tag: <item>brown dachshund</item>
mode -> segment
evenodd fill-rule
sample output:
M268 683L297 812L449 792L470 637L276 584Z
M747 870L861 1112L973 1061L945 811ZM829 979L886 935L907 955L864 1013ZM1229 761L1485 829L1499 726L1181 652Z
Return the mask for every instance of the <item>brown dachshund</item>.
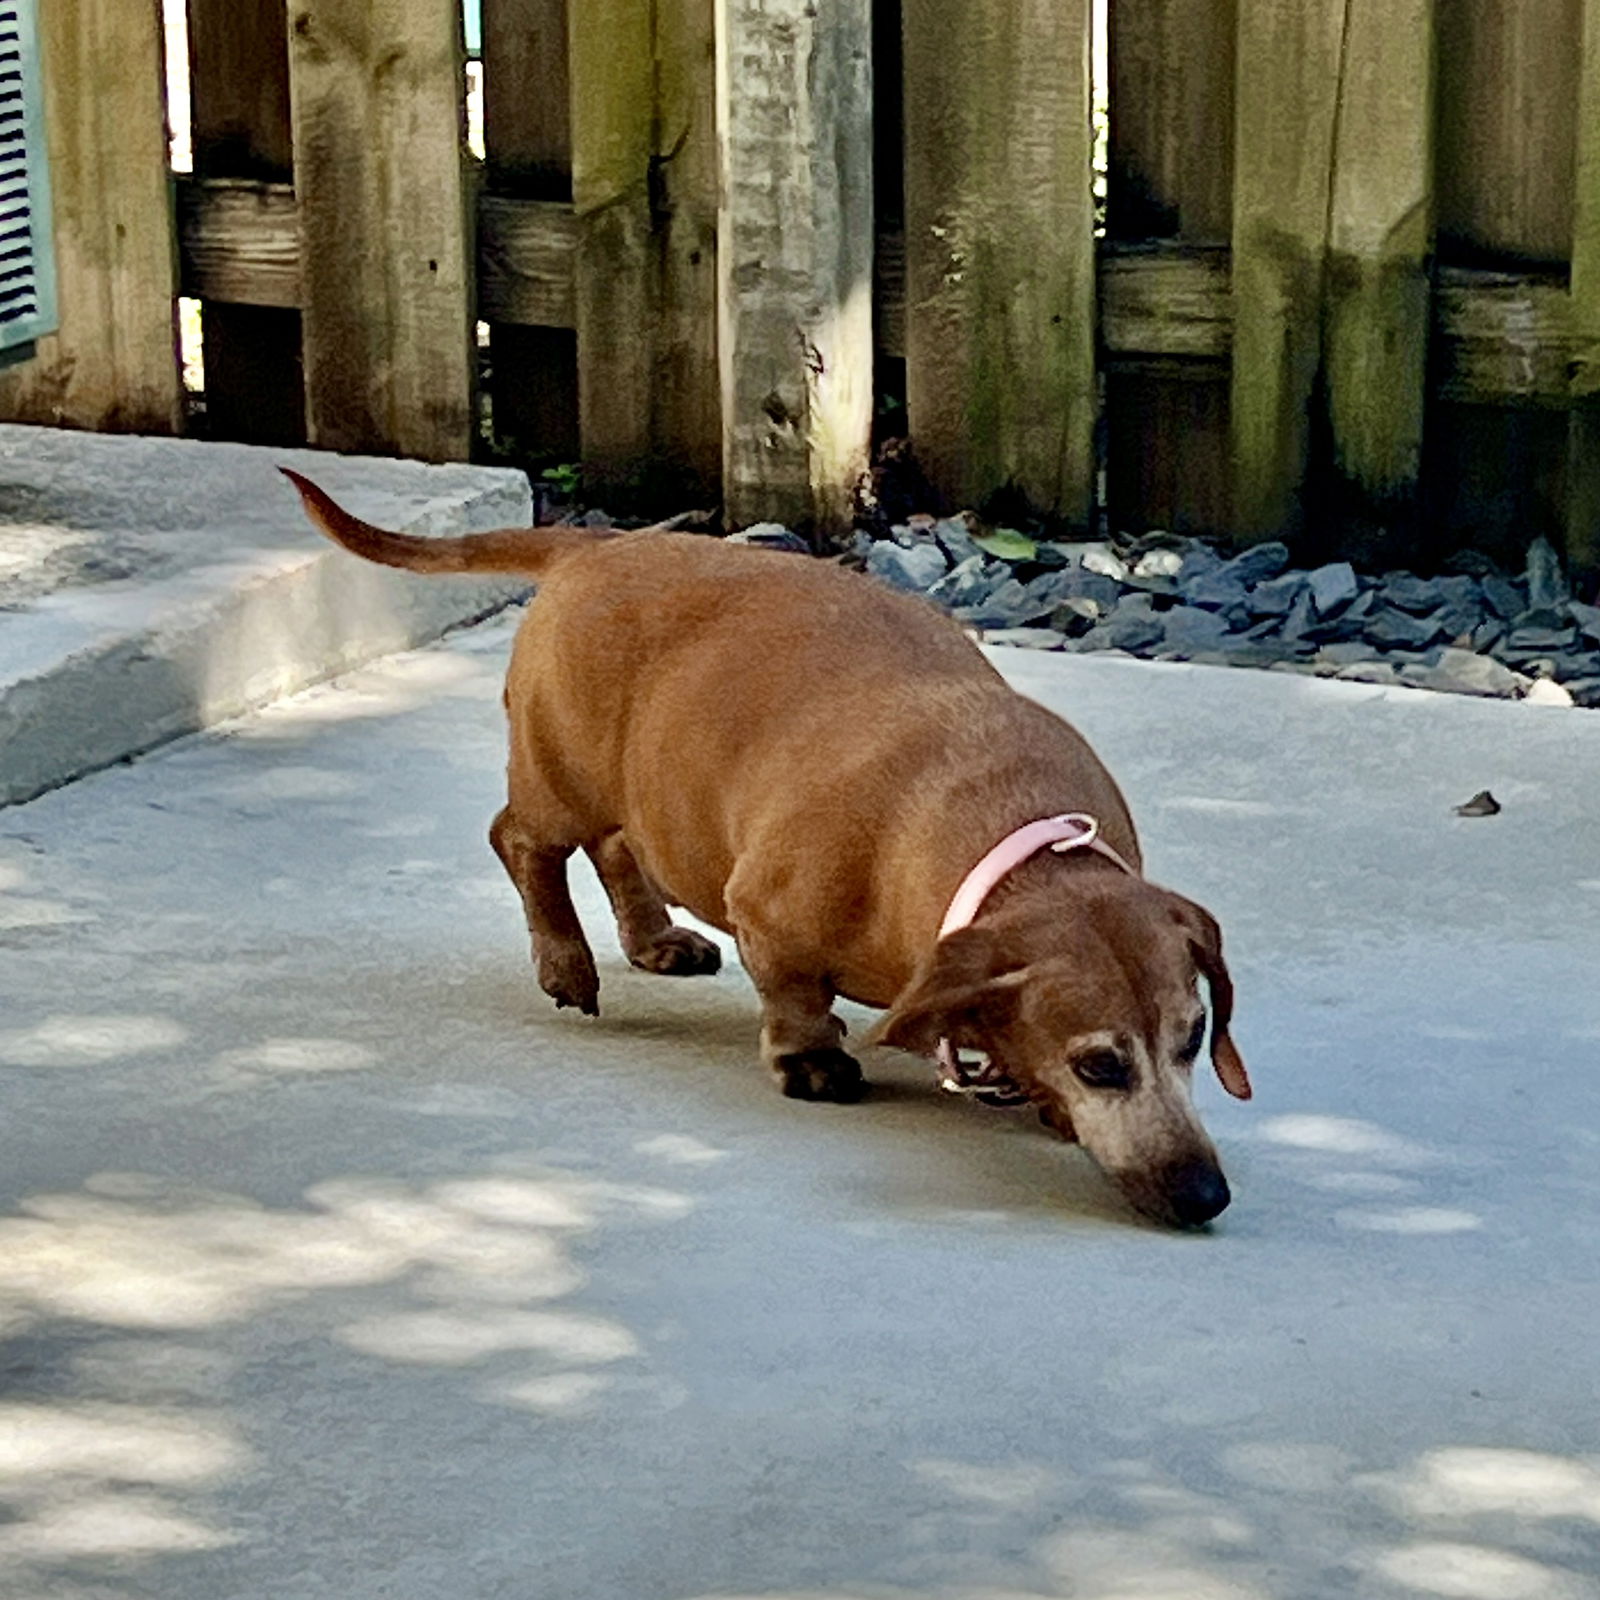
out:
M598 971L569 894L565 863L576 849L588 853L610 899L627 959L653 973L694 974L717 970L717 947L669 918L671 904L730 934L763 1002L762 1055L788 1096L854 1101L865 1085L831 1008L838 995L887 1011L872 1040L955 1061L958 1050L981 1051L988 1064L970 1086L1028 1098L1063 1136L1080 1141L1138 1209L1169 1224L1201 1225L1230 1203L1217 1155L1193 1108L1191 1074L1207 1030L1196 979L1205 978L1211 996L1211 1060L1225 1088L1246 1099L1250 1082L1228 1032L1233 996L1216 921L1201 907L1142 878L1137 835L1117 785L1073 727L1011 689L956 624L927 604L834 565L691 535L546 527L437 539L399 536L358 521L303 477L289 472L318 528L362 558L421 572L507 572L538 579L539 595L516 639L504 694L510 722L509 796L489 835L524 904L540 986L560 1005L597 1012ZM1053 846L1028 847L1027 825L1067 813ZM946 917L963 888L968 912Z

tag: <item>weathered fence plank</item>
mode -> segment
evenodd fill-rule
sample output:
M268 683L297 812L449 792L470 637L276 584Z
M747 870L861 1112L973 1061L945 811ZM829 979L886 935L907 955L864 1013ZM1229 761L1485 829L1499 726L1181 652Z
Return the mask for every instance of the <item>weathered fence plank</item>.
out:
M872 316L873 156L870 0L717 0L717 91L723 186L718 260L725 505L736 524L773 518L832 534L849 527L855 489L868 464L873 393Z
M1569 368L1575 353L1572 300L1560 278L1505 274L1459 268L1440 268L1433 295L1434 341L1432 381L1436 400L1449 404L1565 407L1570 394Z
M1600 0L1584 0L1581 17L1579 94L1575 162L1574 221L1570 284L1575 343L1570 366L1572 404L1568 444L1569 474L1566 547L1569 563L1591 576L1600 571Z
M682 492L699 491L709 499L720 486L722 471L722 395L717 363L718 295L717 259L720 195L716 81L715 0L654 0L657 38L655 68L656 146L647 172L660 254L657 351L655 386L657 457L682 477Z
M483 19L484 119L487 182L491 192L480 211L480 223L506 214L486 208L501 196L570 204L572 196L568 0L491 0ZM480 313L490 324L492 418L496 433L529 453L576 461L579 454L577 346L571 302L571 266L567 265L566 315L553 322L543 316L507 315L510 306L537 309L510 263L514 256L484 228L479 239Z
M888 228L882 226L880 217L880 228L876 238L873 277L875 343L880 354L903 360L905 352L905 246L903 222Z
M640 468L652 453L656 433L653 395L656 259L649 177L655 153L653 61L656 43L649 0L590 0L571 36L573 197L578 232L575 301L582 450L587 471L606 487Z
M478 270L479 316L490 323L495 341L505 332L566 333L569 345L576 325L576 264L578 229L570 204L483 195L478 206ZM553 381L570 366L571 388L569 415L563 425L575 450L577 439L575 347L568 352L572 359L559 369L554 362L546 373ZM520 393L536 378L538 369L519 369L512 393Z
M1109 358L1105 373L1107 511L1118 528L1223 532L1232 522L1227 358L1231 339L1229 259L1223 248L1231 237L1236 0L1110 0L1107 238L1128 251L1155 239L1174 243L1143 256L1111 254L1101 259L1101 343ZM1182 368L1126 358L1135 352L1192 357Z
M1436 0L1439 47L1438 70L1437 252L1441 264L1520 273L1540 269L1565 275L1573 252L1574 163L1578 134L1581 0ZM1569 427L1563 418L1477 404L1459 404L1449 392L1429 413L1427 472L1432 540L1442 548L1473 542L1515 562L1536 534L1560 543L1570 532L1572 502L1565 470ZM1540 280L1528 285L1533 303L1554 310ZM1547 350L1531 322L1526 331L1529 345Z
M547 199L570 199L572 127L570 101L568 0L488 0L483 15L484 116L486 157L496 184L504 184L506 193L523 193Z
M1345 15L1328 226L1323 358L1332 454L1332 496L1323 509L1342 524L1340 540L1347 553L1358 554L1382 533L1383 545L1413 528L1418 511L1430 325L1427 261L1432 248L1434 0L1343 0Z
M1088 0L905 0L907 363L908 416L919 459L940 491L954 503L971 504L1004 485L1015 486L1034 505L1080 527L1093 519L1097 393L1094 359L1095 296Z
M1344 25L1344 0L1240 0L1239 13L1233 236L1234 346L1231 388L1235 526L1244 539L1297 531L1302 521L1301 491L1310 459L1310 415L1321 362L1321 314Z
M202 178L291 182L294 163L288 80L287 8L283 0L188 0L194 172ZM235 305L226 280L214 281L202 310L207 430L212 436L266 444L303 444L306 434L298 271L292 294L275 307ZM180 234L190 220L180 212Z
M573 198L578 227L576 309L582 450L586 471L597 484L616 488L639 482L645 473L665 473L702 488L716 482L721 440L716 361L716 152L711 0L586 0L580 25L571 27Z
M53 187L60 332L39 340L36 360L0 376L0 417L107 431L173 433L182 426L182 389L175 349L173 228L167 171L162 30L157 7L118 0L50 0L38 8Z
M1208 371L1192 359L1164 362L1143 358L1133 365L1111 358L1105 366L1107 413L1106 499L1113 527L1128 531L1158 529L1189 533L1229 533L1232 501L1227 370L1223 365Z
M1296 532L1306 525L1308 473L1317 472L1319 521L1341 523L1341 539L1372 550L1417 513L1429 325L1426 265L1431 229L1432 3L1424 0L1241 0L1233 267L1235 318L1231 393L1236 525L1245 538ZM1313 462L1310 446L1324 406L1333 460Z
M255 307L298 310L303 299L299 210L292 185L243 179L178 179L175 186L182 293L205 300ZM299 317L294 322L298 346Z
M1438 243L1443 260L1469 265L1506 265L1508 260L1565 264L1571 249L1581 16L1585 0L1437 0L1438 54Z
M317 446L450 460L467 458L474 436L471 261L464 195L461 20L454 0L290 0L291 92L301 233L308 433Z
M1126 361L1146 357L1165 362L1184 357L1196 362L1225 363L1231 350L1233 314L1229 254L1225 249L1192 249L1179 245L1141 247L1111 246L1101 254L1099 270L1101 342L1107 355Z

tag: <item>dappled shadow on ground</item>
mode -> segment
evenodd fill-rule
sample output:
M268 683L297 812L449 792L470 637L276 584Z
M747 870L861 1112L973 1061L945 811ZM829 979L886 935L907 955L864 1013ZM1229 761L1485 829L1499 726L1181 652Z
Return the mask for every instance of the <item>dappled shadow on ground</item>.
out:
M1506 1448L1441 1446L1387 1469L1362 1467L1334 1446L1278 1442L1237 1445L1210 1457L1206 1489L1196 1491L1159 1460L1119 1458L1077 1478L1045 1463L992 1464L943 1458L904 1461L899 1471L924 1485L933 1503L904 1543L929 1547L895 1565L929 1570L929 1580L829 1585L826 1600L1312 1600L1331 1595L1372 1596L1376 1600L1592 1600L1600 1589L1600 1460ZM823 1600L818 1590L795 1588L695 1595L692 1600Z
M1396 1418L1393 1434L1412 1443L1388 1450L1369 1425L1382 1379L1363 1389L1360 1366L1309 1356L1294 1381L1306 1411L1207 1391L1215 1372L1180 1312L1162 1343L1164 1374L1157 1382L1124 1352L1149 1331L1126 1326L1121 1307L1088 1314L1094 1344L1062 1351L1060 1371L1040 1374L1039 1407L1062 1415L1062 1450L1045 1455L899 1456L879 1480L885 1505L922 1504L884 1551L828 1584L680 1590L671 1600L935 1600L1320 1600L1338 1594L1389 1600L1600 1600L1600 1450L1529 1448L1527 1438L1552 1432L1548 1408L1460 1409L1472 1363L1460 1368L1459 1386L1418 1373L1417 1381L1440 1401L1437 1418ZM1274 1393L1274 1346L1295 1327L1310 1328L1333 1296L1321 1273L1339 1261L1368 1289L1388 1275L1397 1321L1400 1349L1382 1350L1383 1310L1367 1333L1374 1359L1404 1371L1407 1338L1445 1365L1460 1338L1456 1309L1418 1295L1419 1264L1509 1230L1504 1212L1460 1202L1481 1180L1484 1156L1405 1137L1368 1118L1308 1110L1262 1118L1231 1142L1260 1202L1234 1223L1236 1249L1279 1251L1286 1241L1326 1240L1335 1256L1303 1259L1301 1319L1283 1325L1283 1307L1239 1302L1239 1363L1262 1362L1263 1393ZM1073 1393L1103 1386L1119 1398L1129 1443L1099 1451L1074 1438ZM969 1347L964 1327L928 1333L950 1345L949 1383L967 1391L1016 1358L1011 1351ZM969 1217L998 1247L1026 1210L1002 1208ZM1495 1351L1490 1370L1512 1397L1522 1377ZM1594 1438L1591 1410L1566 1419L1571 1438ZM1182 1393L1190 1367L1188 1399L1155 1408L1160 1394ZM1020 1438L1026 1425L997 1423L997 1439ZM1090 1416L1085 1437L1105 1439L1104 1418ZM1012 1161L1026 1152L1021 1140L1002 1139ZM1083 1250L1065 1260L1069 1275L1090 1258ZM1274 1202L1285 1210L1276 1221L1261 1208ZM960 1212L947 1210L937 1220L960 1225ZM1333 1300L1339 1326L1356 1327ZM1340 1424L1340 1387L1351 1426ZM1040 1285L1041 1309L1055 1286ZM1378 1254L1391 1265L1374 1277Z
M1469 1206L1437 1203L1435 1195L1442 1186L1446 1195L1456 1192L1458 1170L1472 1163L1459 1152L1447 1154L1393 1133L1372 1121L1331 1114L1305 1112L1268 1117L1244 1132L1244 1141L1266 1152L1269 1162L1296 1184L1330 1201L1333 1225L1344 1230L1414 1236L1449 1235L1476 1232L1484 1226L1483 1218Z
M1243 1036L1262 1098L1241 1108L1198 1086L1238 1199L1210 1236L1172 1236L1136 1221L1086 1158L1017 1116L939 1097L925 1062L873 1055L874 1097L854 1108L781 1101L758 1064L756 1001L738 971L680 986L624 965L592 884L576 873L605 980L599 1021L555 1014L534 985L514 897L482 840L504 761L496 664L468 650L391 663L144 768L115 773L0 825L0 1063L8 1090L0 1260L0 1594L20 1600L555 1596L555 1600L799 1600L1326 1600L1331 1597L1581 1600L1600 1568L1597 1472L1561 1353L1591 1331L1592 1285L1576 1271L1594 1189L1580 1094L1586 1053L1571 1051L1560 1104L1517 1119L1496 1052L1536 1058L1580 1012L1516 1033L1503 1012L1522 958L1497 956L1476 1009L1460 1000L1458 947L1402 965L1383 942L1358 961L1341 944L1351 917L1288 932L1304 966L1285 969L1282 908L1236 944ZM1175 793L1164 835L1248 870L1267 848L1301 852L1319 822L1303 806L1249 797L1244 772ZM1537 988L1529 1010L1577 984Z
M112 1595L162 1561L225 1548L240 1539L218 1497L292 1465L263 1458L256 1445L274 1397L249 1375L246 1335L292 1307L297 1336L321 1346L330 1365L341 1357L381 1365L400 1384L408 1373L455 1374L461 1405L487 1404L538 1418L581 1421L615 1382L648 1366L638 1337L616 1317L582 1307L586 1276L573 1242L605 1225L669 1222L689 1212L693 1200L674 1189L606 1181L523 1164L519 1168L416 1183L362 1175L315 1184L299 1208L267 1207L240 1193L198 1189L139 1172L103 1172L71 1192L30 1194L0 1228L0 1592L10 1597ZM718 1158L712 1146L667 1138L654 1157L686 1171Z

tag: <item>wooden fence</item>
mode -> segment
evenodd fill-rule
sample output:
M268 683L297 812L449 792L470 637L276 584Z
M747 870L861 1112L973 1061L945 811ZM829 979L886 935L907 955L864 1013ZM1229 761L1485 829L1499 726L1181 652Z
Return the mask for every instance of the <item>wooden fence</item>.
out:
M1586 569L1600 568L1600 0L1109 0L1107 205L1096 217L1092 0L482 0L485 160L465 158L460 0L187 0L195 171L173 182L167 170L158 0L51 0L43 7L63 326L30 369L0 378L0 414L85 427L174 431L186 424L171 327L178 293L203 303L207 429L223 437L455 459L482 452L474 322L488 324L493 429L531 454L581 459L599 484L646 480L723 499L731 519L841 526L885 397L901 399L919 460L951 505L1010 488L1070 524L1298 535L1306 546L1416 564L1466 542L1505 554L1544 532Z

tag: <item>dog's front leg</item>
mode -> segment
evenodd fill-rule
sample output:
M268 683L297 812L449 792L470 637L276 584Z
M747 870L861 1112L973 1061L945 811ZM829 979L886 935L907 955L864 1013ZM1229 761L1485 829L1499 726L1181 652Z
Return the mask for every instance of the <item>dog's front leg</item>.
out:
M490 841L522 899L540 986L561 1007L572 1006L589 1015L598 1015L598 975L593 956L571 900L565 865L572 850L545 845L506 807L496 817L490 829Z
M830 981L816 972L801 970L770 941L741 929L736 931L741 959L761 997L763 1009L762 1057L787 1097L849 1104L862 1098L866 1085L859 1063L839 1046L845 1034L844 1023L831 1012L835 992Z

